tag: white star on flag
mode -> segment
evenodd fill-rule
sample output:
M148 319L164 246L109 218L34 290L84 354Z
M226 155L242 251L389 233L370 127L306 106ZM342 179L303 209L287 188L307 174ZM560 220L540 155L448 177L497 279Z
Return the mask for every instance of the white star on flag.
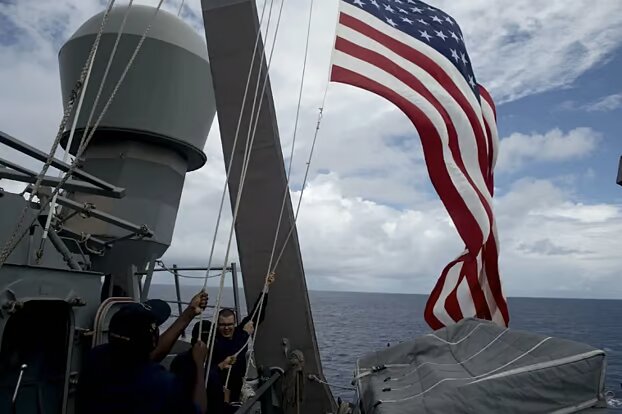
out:
M433 36L431 36L426 32L428 31L420 31L421 35L421 37L425 38L428 42L429 42L432 37Z
M469 84L473 87L475 87L476 83L474 81L473 76L469 75Z
M450 49L452 56L453 59L457 62L459 62L460 58L456 50L454 49Z

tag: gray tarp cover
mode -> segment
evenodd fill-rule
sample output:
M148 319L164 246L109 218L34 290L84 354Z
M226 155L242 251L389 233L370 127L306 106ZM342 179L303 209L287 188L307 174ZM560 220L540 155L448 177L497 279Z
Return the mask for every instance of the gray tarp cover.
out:
M368 414L449 413L533 413L576 412L589 407L605 406L603 393L605 369L605 352L581 343L503 328L488 321L465 319L458 324L363 357L357 361L357 385L363 412Z

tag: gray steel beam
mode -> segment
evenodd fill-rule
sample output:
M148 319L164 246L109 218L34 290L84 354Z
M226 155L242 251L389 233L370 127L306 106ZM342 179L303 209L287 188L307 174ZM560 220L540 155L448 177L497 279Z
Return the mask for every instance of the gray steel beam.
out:
M36 176L35 172L18 164L12 162L8 160L1 158L0 159L0 165L3 165L9 168L24 174L31 176L33 175Z
M63 189L70 191L103 196L120 199L125 196L125 190L121 188L117 188L114 190L105 190L89 183L70 179L63 185ZM36 174L32 171L22 167L19 170L13 166L7 164L11 162L0 159L0 164L6 165L15 171L0 166L0 178L32 184L36 183ZM56 177L44 176L41 183L45 186L56 187L62 180Z
M233 142L259 25L255 0L202 0L203 17L213 80L224 157L228 167L231 154L235 154L228 184L232 207L234 206L238 191L252 103L258 79L261 79L260 92L267 72L266 64L259 65L263 52L263 43L260 39L249 88L251 99L247 99L236 149ZM287 197L280 232L277 239L277 249L281 249L287 234L295 226L293 210L287 189L287 181L271 89L268 81L262 100L255 138L240 207L235 224L236 236L247 304L252 304L261 292L267 270L283 196ZM305 378L310 374L315 374L324 379L311 311L297 233L294 229L277 269L277 281L271 286L266 316L259 330L255 348L260 365L288 367L282 346L283 339L287 338L293 349L301 350L305 356ZM336 412L336 405L329 388L323 384L306 382L301 414L312 414Z
M88 209L85 205L61 196L57 196L57 204L75 211L87 213L89 216L114 225L144 237L153 237L153 232L144 226L140 226L129 222L120 218L109 214L99 210L94 207ZM32 192L32 186L28 186L26 190L28 192Z
M206 267L179 267L175 270L180 271L204 271L208 270L208 268ZM170 272L171 270L172 269L164 268L157 268L152 271L155 272ZM209 269L211 271L223 271L222 267L212 267L210 268ZM147 272L137 272L136 275L143 275L147 274ZM197 278L204 278L204 276L197 276ZM228 271L232 268L227 268L224 270Z
M16 150L32 157L42 162L47 161L48 154L46 154L36 148L31 146L20 140L0 131L0 142ZM94 176L76 168L72 174L73 176L90 183L100 188L110 191L120 191L123 190ZM51 166L65 172L70 170L71 166L68 164L53 157L51 164Z

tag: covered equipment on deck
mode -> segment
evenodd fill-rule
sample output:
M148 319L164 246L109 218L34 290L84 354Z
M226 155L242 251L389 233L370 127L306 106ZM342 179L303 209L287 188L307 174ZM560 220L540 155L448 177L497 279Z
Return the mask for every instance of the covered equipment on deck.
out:
M513 413L576 412L595 407L605 407L604 387L605 369L605 353L587 345L571 341L503 328L491 322L474 319L464 319L457 324L411 341L365 356L357 361L356 381L362 410L367 414L400 414L434 412L469 413Z

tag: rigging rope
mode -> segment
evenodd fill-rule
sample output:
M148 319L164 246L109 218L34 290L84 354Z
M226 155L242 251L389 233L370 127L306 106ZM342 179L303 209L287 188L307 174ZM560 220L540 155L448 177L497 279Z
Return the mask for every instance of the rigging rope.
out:
M100 123L117 93L143 44L160 10L164 0L160 0L155 10L153 15L134 50L134 51L127 64L103 109L86 139L78 149L74 160L60 182L56 186L47 201L40 206L39 213L45 209L50 203L52 198L56 195L71 176L78 165L78 161L92 139ZM0 257L0 268L17 245L28 232L29 228L38 220L36 215L31 222L21 234L19 238L15 241L13 237L19 233L19 227L24 223L19 223L15 233L11 237L7 246ZM56 137L59 143L64 129L64 125L59 130L59 137ZM35 187L30 198L37 188L35 183ZM49 161L51 164L52 155ZM23 216L26 216L24 210ZM115 1L111 0L111 4Z
M303 181L301 191L296 210L293 223L288 233L275 263L272 267L272 269L269 274L274 273L281 259L288 241L292 234L296 224L307 180L318 134L319 132L325 104L329 82L327 83L322 101L322 105L319 109L319 113L311 148ZM258 309L259 314L263 307L264 298L268 288L267 283L265 283L264 288ZM255 340L259 326L256 327L253 337L253 343ZM245 376L248 376L249 367L247 364Z
M336 384L332 384L319 378L318 376L314 374L310 374L308 377L309 380L335 388L337 388L345 390L356 390L356 387L338 385Z
M224 202L227 191L227 186L231 172L242 119L251 79L252 71L256 56L264 17L267 4L266 0L263 6L255 41L254 48L250 64L245 88L234 138L232 150L223 187L213 238L209 256L207 268L211 268L216 241L223 210ZM216 309L220 309L219 308L222 290L224 287L224 275L221 275L220 290L217 299L217 304ZM272 0L268 15L267 28L269 27L274 0ZM206 290L209 271L207 269L204 280L203 290ZM199 332L202 332L203 318L202 312L199 319ZM207 347L211 344L212 332L210 327ZM214 311L218 314L218 310Z
M56 151L64 133L66 124L73 111L75 101L83 86L87 76L90 72L90 67L95 57L104 28L115 1L116 0L109 0L100 24L97 34L86 61L81 71L80 76L73 89L67 102L56 136L46 160L36 179L32 190L28 198L28 202L23 208L14 231L8 239L0 253L0 270L10 254L36 221L37 217L26 227L26 229L16 241L15 238L19 233L22 227L31 203L40 188L43 178L50 166L55 156ZM41 212L45 207L40 209Z
M283 244L282 248L273 267L273 269L269 274L274 273L279 263L289 239L294 230L301 204L302 198L306 184L313 154L322 119L324 106L325 104L328 87L328 83L327 83L323 98L322 105L319 109L319 113L308 161L302 186L300 198L299 198L293 224L290 229ZM259 305L251 317L251 319L254 318L256 313L261 314L264 302L264 298L268 291L267 278L263 288ZM248 377L250 366L250 357L247 362L244 378ZM252 335L252 342L254 343L260 326L258 325ZM254 348L250 351L254 353Z
M91 123L109 73L110 68L113 61L130 11L133 4L133 0L129 0L129 2L119 29L111 52L108 58L107 65L100 83L98 91L92 105L90 113L78 147L82 146L87 135L88 127ZM91 62L90 66L74 118L67 143L64 151L63 162L67 162L72 144L83 101L86 94L86 90L95 58ZM37 254L39 261L42 256L47 236L52 219L55 214L58 193L52 199L40 244L39 251ZM62 171L59 171L59 178L62 178ZM60 206L57 214L60 214L61 208Z
M286 0L282 0L278 16L272 44L265 73L257 114L252 130L248 133L243 166L233 214L232 222L230 228L224 262L225 266L228 261L235 223L239 209L241 198L243 191L247 171L250 160L251 152L256 134L260 111L268 81L269 70L271 65L280 25L283 8ZM222 290L224 286L224 271L221 275L221 288L219 295L216 309L210 329L210 347L208 365L208 373L211 366L211 360L216 331L215 326L219 308ZM252 124L254 114L255 102L254 98L250 121ZM262 60L259 66L259 76L261 73L261 69L265 55L262 54ZM257 97L259 82L257 82L255 94L255 98ZM208 380L209 375L206 375L206 385Z
M288 193L294 154L298 125L305 78L308 55L313 8L314 0L310 0L309 12L303 64L295 119L290 156L285 187L283 192L283 196L276 230L272 248L268 267L267 276L270 273L282 220Z
M305 174L301 188L301 193L298 201L293 224L288 233L273 267L275 270L281 259L288 241L294 231L299 213L304 192L305 191L311 164L317 139L319 133L325 105L329 84L329 82L327 82L324 92L322 103L318 111L318 116L312 144L306 166Z
M250 128L253 121L254 109L256 100L253 101L251 116L249 122L249 133L247 137L246 148L244 154L244 160L242 168L242 172L234 209L225 256L225 267L229 257L229 253L235 224L246 177L246 168L250 159L250 150L253 145L257 125L256 121L251 137ZM225 275L223 271L220 278L220 288L210 328L208 340L209 354L207 364L208 373L211 367L214 344L216 337L216 332L215 328L221 301ZM285 0L283 0L280 9L269 59L264 80L264 84L262 92L262 97L259 103L260 110L267 81L277 36L279 29L283 7ZM256 96L260 81L261 71L266 54L262 51L257 78ZM272 8L274 4L274 0L270 4L270 10L268 14L268 24L266 28L266 33L268 33L270 20L272 13ZM239 133L239 127L241 123L244 106L242 106L236 132L236 140ZM230 161L225 184L225 191L233 163ZM261 34L261 23L257 34L256 45L259 41L259 37ZM231 157L232 162L235 151L235 139ZM205 376L205 385L207 386L209 375ZM203 318L199 323L199 329L202 329ZM219 219L222 213L222 203L219 213ZM247 94L249 84L247 84L245 95ZM252 71L252 65L249 74L249 81ZM212 253L214 248L212 244ZM215 234L214 243L216 238Z
M290 157L287 174L287 179L285 187L274 239L266 277L259 302L259 306L254 310L251 317L251 321L255 318L256 314L260 314L263 308L265 295L268 293L268 283L269 277L274 271L276 266L271 270L273 260L285 206L289 189L296 139L305 78L309 47L310 36L313 12L313 8L314 0L310 2L303 64L294 127ZM239 354L249 343L254 343L259 327L257 325L246 343L235 355ZM248 376L250 365L250 360L252 359L252 350L250 350L251 357L247 359L244 378ZM230 368L225 385L227 388L230 372ZM326 91L325 91L322 104L322 108L326 97ZM246 172L245 168L242 174L245 178ZM248 167L248 160L247 162L244 168ZM319 125L316 129L316 138ZM305 183L307 176L305 174ZM259 106L261 109L261 101ZM257 124L256 120L255 129ZM276 41L276 37L273 46Z

